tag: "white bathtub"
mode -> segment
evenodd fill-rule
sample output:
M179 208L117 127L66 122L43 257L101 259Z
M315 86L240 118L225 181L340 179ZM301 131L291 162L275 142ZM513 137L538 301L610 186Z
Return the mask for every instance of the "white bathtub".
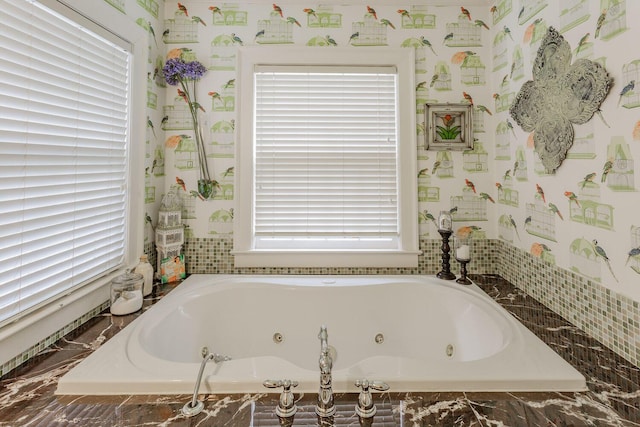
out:
M206 393L266 392L261 383L267 379L291 379L299 382L296 392L318 392L320 343L317 336L321 325L327 325L329 345L335 349L333 387L335 392L356 392L355 380L364 378L388 382L392 391L577 391L586 389L585 378L476 286L466 286L428 276L289 276L193 275L59 380L57 394L87 395L192 393L200 364L202 346L213 352L230 356L233 360L206 365L200 391Z

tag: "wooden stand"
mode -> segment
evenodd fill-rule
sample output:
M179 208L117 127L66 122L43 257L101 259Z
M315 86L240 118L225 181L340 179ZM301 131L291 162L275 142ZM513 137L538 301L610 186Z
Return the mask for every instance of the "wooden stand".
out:
M441 248L442 252L442 270L436 274L436 277L446 280L452 280L456 278L455 274L450 271L450 257L449 253L451 249L449 243L449 239L452 233L452 230L439 229L438 231L442 238L442 244Z

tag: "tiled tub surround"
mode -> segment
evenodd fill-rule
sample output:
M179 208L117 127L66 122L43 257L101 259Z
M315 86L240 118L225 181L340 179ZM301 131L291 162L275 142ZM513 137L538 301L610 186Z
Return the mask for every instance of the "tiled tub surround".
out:
M334 349L332 376L333 390L337 392L359 392L353 382L358 379L383 379L395 391L585 391L585 378L554 352L477 286L463 286L431 276L415 275L203 275L191 276L131 326L120 333L59 380L57 393L61 395L184 394L194 391L195 373L202 364L202 349L232 357L227 361L207 365L199 387L202 393L261 393L265 379L289 378L298 382L298 393L315 393L318 389L320 342L317 335L321 325L326 325L329 346ZM118 366L117 372L107 372L101 367Z
M640 371L506 281L494 276L472 276L479 286L586 376L590 391L574 393L375 393L374 398L379 410L371 426L585 426L640 426ZM0 383L0 426L128 426L279 426L274 410L278 395L273 393L200 396L206 400L204 412L192 419L184 419L179 410L191 398L187 395L173 396L55 397L53 393L61 376L139 315L115 317L105 313L88 322L82 329L63 339ZM357 394L337 395L338 413L333 421L336 426L359 426L353 410ZM314 412L315 392L301 396L293 426L318 425Z
M609 290L598 283L544 261L501 240L485 239L474 239L472 243L471 258L468 269L473 274L498 274L579 327L636 366L640 366L640 304L625 296ZM230 273L253 274L434 274L441 270L441 239L421 239L420 248L423 253L419 257L419 266L414 269L343 268L339 269L318 268L314 269L256 268L235 269L233 265L232 238L213 239L188 238L185 245L188 273L206 273L225 274ZM450 270L459 275L460 265L452 257Z

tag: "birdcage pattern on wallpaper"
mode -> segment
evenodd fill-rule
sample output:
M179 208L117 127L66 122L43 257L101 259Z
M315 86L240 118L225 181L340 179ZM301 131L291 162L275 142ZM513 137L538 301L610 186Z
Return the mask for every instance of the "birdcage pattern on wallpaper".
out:
M518 17L518 24L521 25L525 24L528 21L534 16L545 8L548 4L547 0L520 0L520 11Z
M600 11L607 10L606 16L600 32L600 39L604 40L608 40L627 30L626 15L626 0L600 0Z
M614 209L611 205L601 203L595 200L586 199L582 196L578 194L578 202L573 201L569 201L570 219L575 222L582 223L591 226L608 230L612 230L614 225L614 217L613 213Z
M154 152L152 164L150 172L156 177L165 176L165 152L162 146L159 145L155 147Z
M387 46L387 26L381 23L371 14L368 13L364 15L363 21L352 22L352 34L357 35L352 38L350 42L353 46Z
M197 156L196 151L195 140L189 136L185 135L181 139L174 151L174 168L182 170L190 170L195 169L197 160L196 161Z
M512 172L513 177L518 181L528 181L528 172L527 161L525 151L522 146L517 146L515 154L515 158L516 158Z
M620 95L618 102L618 104L626 108L635 108L640 106L640 90L636 90L636 87L640 88L640 58L624 65L622 69L623 77L621 84L621 87L627 88L630 83L634 81L633 87L629 90L624 91L624 94Z
M498 222L498 236L503 240L510 243L514 242L516 237L515 228L511 222L511 218L508 215L504 214L499 217Z
M431 180L431 176L427 174L423 174L418 177L417 192L418 190L418 202L435 202L439 201L440 197L440 188L432 185Z
M155 86L153 80L149 77L148 76L147 81L146 102L146 106L151 109L156 109L157 107L158 94L155 91Z
M461 83L468 86L486 85L486 81L485 70L486 68L479 55L468 55L464 60L460 66L461 76Z
M212 235L221 236L229 236L233 235L233 209L218 209L212 213L209 217L208 222L208 234Z
M220 35L215 37L211 43L208 69L216 71L235 71L236 63L237 48L233 44L233 40L231 36L227 35Z
M613 136L607 148L607 157L612 163L612 167L606 177L606 186L613 191L635 191L634 164L630 148L623 136Z
M193 129L193 119L189 108L186 102L180 97L175 97L173 105L167 105L163 106L163 120L161 126L164 131L176 130L182 130Z
M436 15L429 13L429 7L425 5L412 5L407 13L401 14L401 27L404 29L432 29L436 28Z
M177 10L174 14L174 18L165 19L164 24L165 30L163 34L163 39L164 43L169 44L198 43L198 23L185 15L183 11Z
M159 9L159 5L157 1L155 0L136 0L136 3L145 10L151 15L155 18L158 18Z
M144 198L144 204L155 203L156 192L156 188L151 178L151 174L145 171L145 175Z
M463 168L466 172L473 173L479 173L488 172L488 153L484 148L483 143L476 141L474 145L472 150L467 150L463 152Z
M513 8L512 1L514 0L499 0L494 4L495 9L492 13L492 20L493 24L497 24L499 22L512 11L512 6Z
M560 14L560 21L559 30L561 34L587 21L590 17L589 8L589 0L566 0L561 4L562 8Z
M501 121L497 126L495 132L495 160L511 160L511 145L510 141L511 137L511 130L506 121Z
M526 203L526 214L527 220L524 226L527 233L552 241L556 241L556 215L541 199L537 199L532 203Z
M248 23L248 12L245 10L241 10L239 5L228 3L219 5L218 11L213 12L212 22L214 26L246 26Z
M235 145L234 140L235 131L234 119L229 120L221 120L213 124L210 130L211 138L211 152L210 156L214 158L233 158L234 156Z
M432 173L440 178L452 178L454 175L454 164L451 152L447 151L438 151L436 155L437 168L434 166Z
M507 39L507 34L503 31L499 31L494 38L492 51L493 53L492 60L493 66L492 70L495 71L499 70L508 66L509 57L508 56L508 50L509 42Z
M534 160L534 173L539 176L547 176L552 175L545 167L542 162L539 155L536 151L533 152Z
M307 14L307 26L310 28L342 28L342 13L335 13L333 7L329 5L320 5L315 9L315 13L311 13Z
M261 20L257 21L257 35L255 39L256 43L261 44L286 44L293 43L293 23L286 20L279 15L281 14L273 10L270 14L269 19Z
M586 123L579 125L574 125L574 141L566 156L567 159L591 159L596 157L595 150L594 127L593 120L591 120Z
M446 23L446 33L452 35L445 41L445 45L449 47L477 47L482 46L482 27L477 25L467 17L467 15L460 13L457 22Z
M438 61L434 67L434 76L437 76L430 85L434 89L438 91L452 91L452 78L450 68L448 64L444 61Z
M212 95L212 102L211 107L212 111L217 112L233 112L235 109L235 83L229 83L224 84L220 90L216 92Z
M479 197L469 188L464 188L462 195L451 196L450 203L451 208L457 208L452 214L452 221L487 221L487 200Z
M511 88L508 79L503 79L500 85L497 95L494 100L495 104L495 111L498 112L508 111L512 104L515 98L516 94Z
M507 187L503 187L498 193L498 203L509 206L518 207L519 205L519 191L512 188Z
M183 219L196 219L196 201L199 197L197 191L193 190L189 192L186 191L182 188L177 189L177 193L181 202L181 214Z
M474 135L478 133L485 133L485 115L486 113L476 106L472 111L472 123L473 131Z
M516 45L513 51L512 58L511 67L509 76L511 80L521 80L524 76L524 58L521 46L520 45Z
M591 242L583 238L578 238L571 242L569 250L570 254L570 260L571 270L594 281L600 282L601 278L601 263L593 245Z

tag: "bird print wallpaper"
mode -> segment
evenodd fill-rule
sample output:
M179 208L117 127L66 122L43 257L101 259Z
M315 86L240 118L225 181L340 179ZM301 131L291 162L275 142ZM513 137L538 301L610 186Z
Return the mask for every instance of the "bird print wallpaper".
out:
M555 267L571 271L640 302L640 217L636 212L640 203L634 160L640 157L640 94L640 54L632 48L640 36L640 28L632 18L640 15L640 3L628 0L497 0L484 6L468 6L464 1L446 6L428 6L422 2L294 1L273 3L260 1L204 1L104 0L149 32L148 119L146 171L147 239L153 241L153 228L162 196L172 187L181 195L187 239L230 239L233 233L236 112L236 55L240 46L298 45L314 49L349 47L356 54L371 45L415 49L418 187L420 239L439 239L435 218L440 210L451 210L455 230L478 239L497 239ZM553 28L568 42L572 62L585 58L600 65L611 79L610 91L589 122L574 125L574 139L561 166L551 173L534 150L534 133L523 130L508 113L524 83L533 79L532 70L538 50L549 28ZM207 162L216 185L215 195L204 201L198 194L193 131L182 96L163 80L161 68L171 54L203 63L207 69L196 90L202 112ZM472 106L474 147L465 151L433 151L425 148L425 103L466 103Z

